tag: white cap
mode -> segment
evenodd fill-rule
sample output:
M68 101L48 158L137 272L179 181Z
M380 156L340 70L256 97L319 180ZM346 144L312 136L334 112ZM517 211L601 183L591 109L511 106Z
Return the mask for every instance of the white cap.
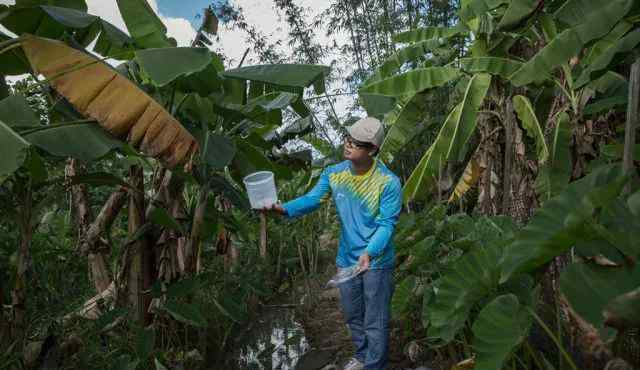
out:
M367 142L374 144L378 148L382 145L384 138L384 129L382 123L377 119L372 117L368 117L359 120L347 129L348 132L356 141Z

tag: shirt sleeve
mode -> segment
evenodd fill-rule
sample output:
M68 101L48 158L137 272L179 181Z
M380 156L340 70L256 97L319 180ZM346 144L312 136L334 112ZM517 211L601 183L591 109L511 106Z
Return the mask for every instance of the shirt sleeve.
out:
M384 189L381 197L379 213L375 220L377 227L371 238L369 243L366 249L367 253L370 257L376 257L382 254L389 243L392 237L402 206L402 195L400 183L398 179L394 178Z
M293 218L307 214L319 208L322 198L329 192L330 188L329 176L327 169L324 169L321 174L319 179L315 186L306 194L288 202L282 205L288 217Z

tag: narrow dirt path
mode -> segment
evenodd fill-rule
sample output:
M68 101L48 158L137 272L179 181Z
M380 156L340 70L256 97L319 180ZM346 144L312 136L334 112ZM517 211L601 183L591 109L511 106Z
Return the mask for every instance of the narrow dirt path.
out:
M339 289L324 290L323 285L335 271L335 267L327 266L326 271L317 278L308 280L307 294L303 298L303 303L295 314L304 329L306 337L311 349L300 361L295 370L341 370L343 365L353 354L353 349L348 328L345 323L340 304ZM417 367L402 353L402 341L399 337L399 329L392 324L392 328L389 359L390 359L389 370L396 370L413 369ZM307 362L307 357L313 360Z

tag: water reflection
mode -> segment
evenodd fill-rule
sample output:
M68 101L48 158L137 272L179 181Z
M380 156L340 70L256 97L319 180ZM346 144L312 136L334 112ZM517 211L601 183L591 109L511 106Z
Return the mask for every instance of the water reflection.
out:
M270 309L259 317L259 321L256 325L241 341L237 364L239 369L258 370L294 370L299 358L309 349L309 345L304 335L303 327L295 321L293 309Z

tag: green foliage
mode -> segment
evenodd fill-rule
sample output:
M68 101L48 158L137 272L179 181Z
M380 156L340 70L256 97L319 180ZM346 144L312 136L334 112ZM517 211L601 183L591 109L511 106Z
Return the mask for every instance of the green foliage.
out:
M423 156L403 188L404 197L405 201L424 195L425 191L437 180L447 160L458 160L466 153L466 145L476 126L476 117L477 111L481 104L490 85L491 77L485 74L476 74L468 83L463 99L449 115L445 121L435 141Z
M542 129L539 123L532 105L527 97L520 95L513 96L513 106L523 126L530 137L534 139L537 148L538 164L544 164L547 160L549 156L549 151L547 147Z
M558 115L552 137L550 159L546 165L541 167L535 181L535 186L536 192L541 200L545 201L557 195L568 185L571 173L571 163L570 150L571 132L569 126L569 117L564 111Z
M560 278L560 290L571 306L574 311L598 330L603 338L607 339L612 333L605 328L605 318L604 311L606 306L615 298L636 288L640 282L640 268L625 266L601 266L594 263L573 263L563 272ZM623 311L625 307L619 306Z
M12 174L23 165L27 158L30 144L17 134L7 125L4 122L0 121L0 180L4 180L7 177Z
M162 87L183 76L189 76L202 71L214 62L212 61L218 57L204 48L168 47L166 48L159 48L139 50L135 51L135 59L144 74L149 78L151 82L157 86Z
M41 148L51 155L63 157L72 157L83 160L95 160L101 158L113 150L122 146L122 142L114 138L96 123L91 122L87 123L67 124L45 126L23 133L24 138L35 146Z
M598 7L591 8L589 13L583 18L581 23L560 33L555 37L541 50L509 78L515 86L522 86L549 76L553 69L565 63L574 56L587 44L593 40L605 36L617 22L629 12L633 1L629 0L616 0L611 2L599 3Z
M455 79L459 76L459 70L448 67L431 67L417 69L395 76L389 77L362 87L360 91L364 93L376 94L390 96L400 96L417 93L424 90L444 85L444 84Z
M485 306L480 312L473 325L474 343L478 356L475 368L479 370L488 370L501 368L512 349L526 338L532 322L532 317L514 294L506 294L497 297Z
M592 218L597 209L607 205L617 197L627 180L620 176L620 168L615 166L608 166L597 170L586 177L570 184L564 192L546 202L536 213L531 220L518 234L515 241L505 249L501 264L503 270L501 279L502 283L515 273L533 270L572 247L576 240L583 240L588 236L585 232L585 222Z
M166 33L167 30L165 26L155 13L146 0L117 0L118 7L129 32L132 37L140 48L162 48L176 46L175 40L167 38Z
M31 128L40 126L40 121L31 108L26 98L22 95L11 95L0 102L0 119L12 128L17 129Z

